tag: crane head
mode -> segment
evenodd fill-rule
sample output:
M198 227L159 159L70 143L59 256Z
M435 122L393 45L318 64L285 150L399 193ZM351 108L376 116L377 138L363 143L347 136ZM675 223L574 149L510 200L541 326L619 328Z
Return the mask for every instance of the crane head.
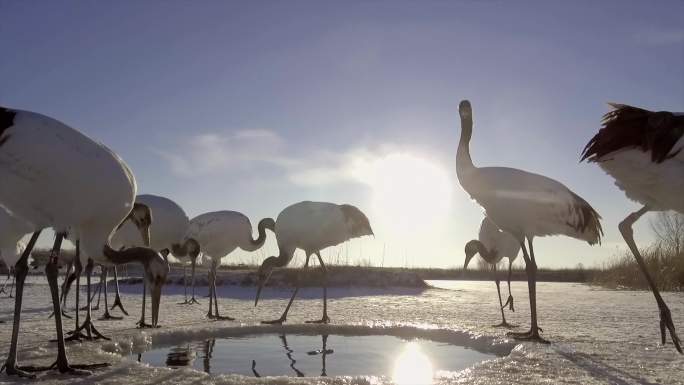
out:
M462 100L459 104L459 113L462 119L463 118L471 118L472 116L472 108L470 102L467 100Z
M148 248L150 244L150 227L153 221L152 216L152 211L147 205L139 203L134 203L133 207L127 218L118 226L121 227L125 220L131 220L139 230L144 244Z
M465 271L467 268L469 263L474 256L479 252L478 245L479 241L475 240L470 240L465 246L465 260L463 270Z
M349 239L351 238L360 237L368 235L373 236L374 234L368 219L366 215L361 210L354 206L346 204L342 204L340 208L346 220L349 233Z

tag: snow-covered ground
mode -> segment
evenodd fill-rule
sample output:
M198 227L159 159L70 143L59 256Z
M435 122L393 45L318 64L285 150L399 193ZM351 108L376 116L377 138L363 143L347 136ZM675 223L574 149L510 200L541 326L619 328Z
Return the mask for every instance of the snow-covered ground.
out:
M540 283L538 289L540 323L552 345L517 344L510 355L484 362L464 371L446 374L436 380L439 384L506 384L519 383L542 384L684 384L684 357L677 354L672 345L660 346L657 309L651 293L607 290L579 284ZM40 374L40 382L47 384L78 383L118 384L169 383L200 383L233 384L241 383L306 384L330 383L339 384L389 384L389 378L295 378L289 377L255 378L232 375L211 376L191 369L175 370L149 367L126 358L132 350L149 348L149 344L166 345L211 335L225 336L265 331L279 331L279 326L259 326L259 320L278 318L285 305L290 292L268 287L257 309L253 303L254 289L231 286L219 287L221 314L235 316L239 321L209 321L205 319L208 298L200 298L202 305L186 306L176 304L182 300L182 287L167 287L160 315L162 329L141 331L133 327L140 310L139 286L125 287L123 299L130 316L121 321L99 321L95 325L113 341L71 344L66 348L73 363L111 362L112 366L85 378L76 378L52 372ZM417 289L358 289L336 288L330 290L329 312L336 334L348 329L357 333L367 327L385 328L389 334L419 335L491 347L492 351L515 343L505 338L505 330L489 326L499 322L495 285L490 282L432 282L443 288ZM50 364L55 358L55 345L47 341L54 337L54 320L46 318L51 310L48 288L42 277L31 277L25 292L19 356L22 363ZM307 288L292 306L286 327L288 332L313 331L317 326L303 324L305 320L320 318L322 307L319 289ZM507 313L508 320L526 329L529 321L526 283L514 282L516 313ZM0 297L0 319L7 321L0 325L0 349L4 361L9 348L13 301ZM667 293L663 297L669 303L677 329L684 335L684 293ZM1 374L0 383L27 382ZM65 319L65 329L71 329L74 320ZM198 288L199 298L206 292L206 288Z

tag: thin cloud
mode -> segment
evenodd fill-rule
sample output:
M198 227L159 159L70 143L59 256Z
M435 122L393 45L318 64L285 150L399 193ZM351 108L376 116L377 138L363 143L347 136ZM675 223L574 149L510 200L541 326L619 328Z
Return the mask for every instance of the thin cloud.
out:
M663 29L651 29L647 30L641 31L635 35L635 40L639 43L649 45L672 45L684 43L684 29L671 29L667 30Z
M165 159L173 172L180 176L205 175L242 167L248 162L259 161L268 162L274 164L287 164L288 160L280 158L276 155L280 150L282 140L276 133L266 130L256 130L252 129L237 131L229 134L221 133L204 133L183 139L172 152L157 150L155 151Z
M166 161L172 172L181 177L195 176L200 175L204 176L238 170L251 170L264 164L268 167L275 167L288 182L300 186L326 186L344 184L372 184L372 177L368 173L377 160L401 148L393 145L384 145L377 148L359 147L341 151L320 150L298 151L296 155L288 154L286 142L276 133L268 130L241 130L229 134L213 133L204 133L183 139L173 151L155 151Z

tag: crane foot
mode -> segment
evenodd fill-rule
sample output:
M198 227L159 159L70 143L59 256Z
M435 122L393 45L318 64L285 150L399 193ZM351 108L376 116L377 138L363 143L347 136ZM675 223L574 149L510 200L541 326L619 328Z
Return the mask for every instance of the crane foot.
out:
M497 328L499 327L511 329L513 328L517 328L519 326L507 323L509 322L503 321L501 323L494 325L491 326Z
M124 318L121 316L112 316L107 309L105 312L102 317L99 318L99 320L121 320Z
M157 328L160 326L156 326L149 324L148 324L142 319L136 323L138 329L153 328Z
M541 337L539 333L541 331L541 327L536 330L532 329L526 332L519 333L515 332L510 332L506 334L518 340L523 341L537 342L540 343L549 344L549 341Z
M72 319L72 317L66 313L64 309L61 310L62 317L69 319ZM48 317L49 319L54 317L54 310Z
M115 307L118 307L125 316L128 316L129 314L124 308L122 304L121 299L118 293L117 293L113 304L110 309L110 310L114 310Z
M15 364L10 365L6 363L3 367L9 377L15 375L19 377L31 379L35 379L36 376L28 371L24 370L23 370Z
M285 316L275 320L267 321L261 321L262 324L273 324L282 325L286 320Z
M318 320L312 320L306 321L306 323L315 324L328 324L330 321L330 319L326 314L322 319Z
M224 316L216 315L209 318L216 320L217 321L227 320L228 321L233 321L236 319L228 316Z

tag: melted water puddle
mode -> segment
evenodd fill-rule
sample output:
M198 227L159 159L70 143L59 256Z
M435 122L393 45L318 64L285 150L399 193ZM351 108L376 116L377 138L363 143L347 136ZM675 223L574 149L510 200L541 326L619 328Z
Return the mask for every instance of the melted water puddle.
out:
M493 354L486 354L458 345L419 339L408 341L394 336L380 335L363 336L276 334L263 334L251 336L223 338L192 342L173 347L155 349L131 357L154 366L189 367L212 374L239 374L249 376L357 376L361 375L386 376L401 384L430 383L438 371L460 371L482 361L498 357Z

